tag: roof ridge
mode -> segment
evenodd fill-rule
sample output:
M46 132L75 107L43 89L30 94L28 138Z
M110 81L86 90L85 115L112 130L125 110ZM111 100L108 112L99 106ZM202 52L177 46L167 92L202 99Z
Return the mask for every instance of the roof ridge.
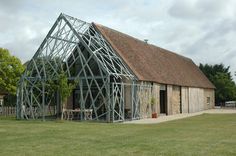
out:
M136 40L136 41L141 42L145 45L155 47L153 48L158 48L162 50L166 50L164 51L181 57L184 59L188 59L186 60L192 61L192 59L184 56L180 54L176 53L178 52L173 52L169 50L158 46L154 44L148 43L147 43L144 41L138 38L134 37L130 35L117 30L103 25L98 23L92 22L92 24L97 25L101 27L104 27L111 30L112 31L114 31L121 34Z
M126 36L129 37L130 37L136 40L144 43L144 44L148 44L150 43L146 43L146 42L142 40L137 38L130 35L117 30L109 27L105 26L104 25L93 22L92 23L99 26L104 27L113 31L118 32L116 33L121 33L121 34Z
M125 62L135 74L139 80L144 81L152 81L158 83L185 86L203 88L208 88L215 89L214 85L210 82L200 70L193 60L189 58L176 53L157 46L152 44L148 44L141 40L127 34L99 24L92 23L109 43Z

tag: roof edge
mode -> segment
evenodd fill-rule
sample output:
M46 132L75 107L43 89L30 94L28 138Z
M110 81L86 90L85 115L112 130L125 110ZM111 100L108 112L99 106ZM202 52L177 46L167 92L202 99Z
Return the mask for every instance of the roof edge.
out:
M109 40L111 39L109 39L104 35L103 34L99 28L98 29L97 25L103 26L101 25L93 22L91 23L92 25L96 30L97 31L99 32L110 45L115 52L125 64L126 66L133 75L139 80L141 80L139 79L143 77L137 73L135 73L132 69L131 71L130 65L129 65L127 60L125 60L125 57L120 55L120 54L115 51L119 51L117 47L112 43L113 42Z
M98 32L107 40L110 45L114 50L118 56L122 59L130 71L136 76L137 76L139 81L146 81L158 83L164 84L168 84L167 83L159 82L158 82L151 80L146 79L141 75L139 74L135 71L131 70L132 67L126 59L122 54L120 51L106 35L103 34L106 32L103 32L102 27L110 29L115 32L120 33L137 41L142 42L144 43L145 42L139 39L124 33L118 31L111 28L109 28L100 24L98 24L93 22L91 23ZM172 54L170 55L175 55L183 59L192 63L203 76L208 82L209 84L210 85L206 87L202 86L188 85L184 85L172 83L168 83L170 85L175 85L189 87L205 88L208 89L216 89L216 87L214 85L205 75L194 62L192 59L187 57L163 48L157 46L152 44L150 44L148 45L154 48L158 48L163 50L167 53Z

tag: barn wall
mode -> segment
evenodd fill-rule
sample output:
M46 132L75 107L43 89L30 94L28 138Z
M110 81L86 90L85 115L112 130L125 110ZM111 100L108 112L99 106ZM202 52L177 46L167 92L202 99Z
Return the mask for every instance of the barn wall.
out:
M171 115L183 113L191 113L201 111L205 109L208 109L213 108L214 104L214 90L210 89L206 89L189 87L183 87L171 85L167 85L166 87L167 93L167 115ZM142 81L137 84L143 85L147 85L152 86L152 88L140 90L139 89L137 93L139 97L140 109L140 117L143 118L151 118L153 112L154 113L160 114L160 84ZM130 110L132 109L131 104L132 104L131 97L132 96L131 91L131 85L127 85L126 87L125 85L125 109ZM154 105L151 105L151 98L155 98L154 102L155 101ZM130 84L132 84L130 82L126 81L124 82ZM210 98L210 103L209 100L206 100Z
M124 105L125 109L130 110L131 110L132 104L132 98L131 89L131 85L125 85L124 88L124 92L125 98L124 96L125 100L124 98L125 102L125 107ZM131 84L132 82L130 80L124 79L124 83Z
M167 93L167 115L171 115L183 113L191 113L201 111L207 109L213 108L214 104L214 90L210 89L206 89L189 87L183 87L171 85L167 85L166 87ZM152 86L152 88L150 88L138 89L137 93L139 97L140 111L140 117L143 118L151 118L153 112L154 113L160 114L160 89L161 85L156 83L146 82L142 81L142 82L137 83L141 85ZM132 104L131 97L132 96L131 92L131 87L132 86L129 85L125 86L125 108L126 110L130 110L132 109L131 104ZM155 101L154 105L151 104L151 100L152 98L156 99L153 101ZM131 84L128 82L124 82L129 84ZM206 100L210 98L210 103L209 100Z
M125 100L124 98L125 102L125 107L124 105L125 109L129 109L130 110L131 109L132 101L131 89L131 85L126 85L124 86L125 98L124 96Z
M172 115L172 85L167 85L167 115Z
M189 109L189 88L187 87L181 87L181 97L182 109L182 113L188 113Z
M189 88L189 113L197 112L200 111L204 110L204 89L200 88Z
M214 90L212 89L193 88L191 87L182 87L179 89L181 87L176 86L168 85L167 88L167 99L168 111L168 115L178 114L181 113L180 110L180 106L182 106L182 113L191 113L201 111L207 109L209 109L214 108L215 98L214 94ZM181 91L181 95L180 93Z
M179 86L173 86L172 91L172 114L180 114L180 101L181 103L180 91L181 91Z
M181 89L181 93L182 111L184 113L191 113L214 108L215 100L215 96L214 89L208 89L196 88L186 87L182 87ZM209 98L210 98L210 100L206 100Z
M144 87L144 88L141 92L141 89L138 93L139 98L140 102L140 117L143 118L151 118L152 114L152 110L150 102L152 94L152 92L151 88L148 89ZM140 82L141 85L151 85L151 83L149 82Z
M180 114L180 110L181 98L180 93L181 95L181 87L179 86L167 85L167 114L169 115Z
M153 85L149 82L141 82L138 84L145 85L149 85L153 87L151 88L146 88L141 91L140 90L138 94L140 97L140 112L141 118L150 118L152 117L152 113L156 113L159 114L160 112L160 100L159 102L160 96L160 85L156 83L153 83ZM151 99L154 98L154 102L153 106L151 103Z
M160 85L156 83L155 84L154 82L153 87L152 95L155 100L155 104L153 106L154 110L153 111L158 114L160 114Z
M214 108L215 104L215 94L214 89L204 89L204 109L210 109Z

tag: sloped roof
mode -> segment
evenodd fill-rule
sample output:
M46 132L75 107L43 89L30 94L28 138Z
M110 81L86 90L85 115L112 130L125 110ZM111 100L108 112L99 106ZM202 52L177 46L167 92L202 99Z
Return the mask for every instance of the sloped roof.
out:
M147 81L151 81L164 84L170 84L175 85L196 87L205 88L215 88L214 86L201 71L194 63L191 59L185 57L164 49L151 44L146 43L133 37L101 25L93 23L94 27L100 32L111 45L113 48L129 67L138 78L140 80Z

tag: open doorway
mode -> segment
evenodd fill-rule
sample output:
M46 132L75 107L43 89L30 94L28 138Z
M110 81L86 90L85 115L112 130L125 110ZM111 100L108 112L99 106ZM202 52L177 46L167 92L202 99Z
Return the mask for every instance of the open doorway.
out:
M73 91L73 109L80 109L80 90L77 89Z
M165 85L161 85L160 90L160 113L163 114L167 114L167 95L166 86Z

